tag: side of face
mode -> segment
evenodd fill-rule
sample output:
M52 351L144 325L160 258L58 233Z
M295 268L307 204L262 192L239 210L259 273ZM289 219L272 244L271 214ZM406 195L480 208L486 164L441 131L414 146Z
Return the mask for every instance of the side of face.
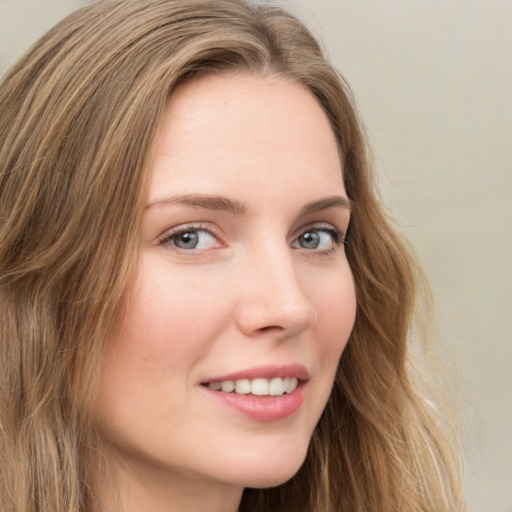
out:
M169 479L191 479L211 485L263 487L276 485L290 478L301 467L313 431L328 400L340 356L348 340L355 319L355 290L343 243L350 216L337 144L325 113L310 92L298 84L280 77L262 77L245 74L202 77L181 86L170 99L158 139L143 226L143 246L139 264L114 335L106 344L96 415L104 437L120 459L136 473L149 470Z

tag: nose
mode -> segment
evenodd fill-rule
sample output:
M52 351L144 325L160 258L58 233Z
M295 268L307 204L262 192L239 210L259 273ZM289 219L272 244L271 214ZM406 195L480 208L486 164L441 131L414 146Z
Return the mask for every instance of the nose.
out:
M293 260L293 254L288 246L280 250L269 250L249 258L239 278L242 292L238 305L237 322L241 331L248 336L253 336L266 332L271 332L281 338L287 338L295 336L317 322L317 312L305 288L304 275L299 275L297 267Z

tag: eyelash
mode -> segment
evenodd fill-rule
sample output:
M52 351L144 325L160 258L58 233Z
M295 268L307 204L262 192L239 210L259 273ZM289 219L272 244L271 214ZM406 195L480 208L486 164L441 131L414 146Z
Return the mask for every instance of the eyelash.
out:
M209 227L207 227L200 223L198 224L194 224L182 225L166 233L158 239L158 243L163 246L167 245L171 245L173 249L181 253L185 253L188 255L200 254L204 249L195 250L197 249L182 249L174 245L173 241L183 234L196 232L206 232L213 238L218 241L221 237Z
M341 232L330 224L314 224L305 227L301 231L295 238L292 245L296 243L307 234L318 233L325 233L330 237L332 244L331 246L325 249L320 249L314 248L310 249L302 247L295 247L295 248L304 250L312 255L319 256L327 256L337 250L340 245L344 245L344 237L342 232ZM319 243L321 243L320 239Z
M167 245L171 245L174 250L189 255L197 255L208 249L183 249L176 246L173 242L181 235L188 233L206 232L213 238L218 241L221 237L211 229L202 224L191 224L187 225L183 225L171 231L166 233L158 239L158 244L163 246ZM318 233L323 232L329 235L333 243L333 245L327 249L316 250L297 247L313 254L322 256L331 254L340 246L346 245L347 237L340 231L330 224L314 224L304 227L298 235L294 239L292 244L296 242L302 236L308 233Z

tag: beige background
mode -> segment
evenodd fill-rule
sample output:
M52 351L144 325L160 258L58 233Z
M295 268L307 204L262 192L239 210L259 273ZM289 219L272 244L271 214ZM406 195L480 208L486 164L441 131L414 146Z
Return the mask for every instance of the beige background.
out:
M443 339L458 359L468 403L465 408L469 465L468 496L472 512L512 512L512 207L512 0L285 0L323 40L330 56L351 83L373 142L384 200L414 246L432 283L438 304L439 327ZM56 21L82 3L78 0L0 0L0 71L4 70L39 36Z

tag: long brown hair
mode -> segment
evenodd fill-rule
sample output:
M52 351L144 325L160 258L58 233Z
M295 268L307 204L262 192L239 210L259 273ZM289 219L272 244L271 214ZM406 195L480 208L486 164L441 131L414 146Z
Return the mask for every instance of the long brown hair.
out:
M410 255L388 222L375 193L367 156L366 143L348 86L324 57L317 42L300 22L280 8L231 0L103 0L75 12L47 34L8 72L0 86L0 349L0 510L7 512L90 511L94 508L88 481L90 455L97 447L90 415L104 343L133 273L140 236L140 223L154 141L166 103L177 85L198 75L241 71L286 76L306 86L323 106L339 143L346 190L353 204L347 253L357 288L357 320L341 361L332 394L313 436L305 464L289 482L272 489L246 489L239 509L243 512L375 512L451 512L464 510L457 457L443 431L440 417L411 380L407 349L420 274Z

